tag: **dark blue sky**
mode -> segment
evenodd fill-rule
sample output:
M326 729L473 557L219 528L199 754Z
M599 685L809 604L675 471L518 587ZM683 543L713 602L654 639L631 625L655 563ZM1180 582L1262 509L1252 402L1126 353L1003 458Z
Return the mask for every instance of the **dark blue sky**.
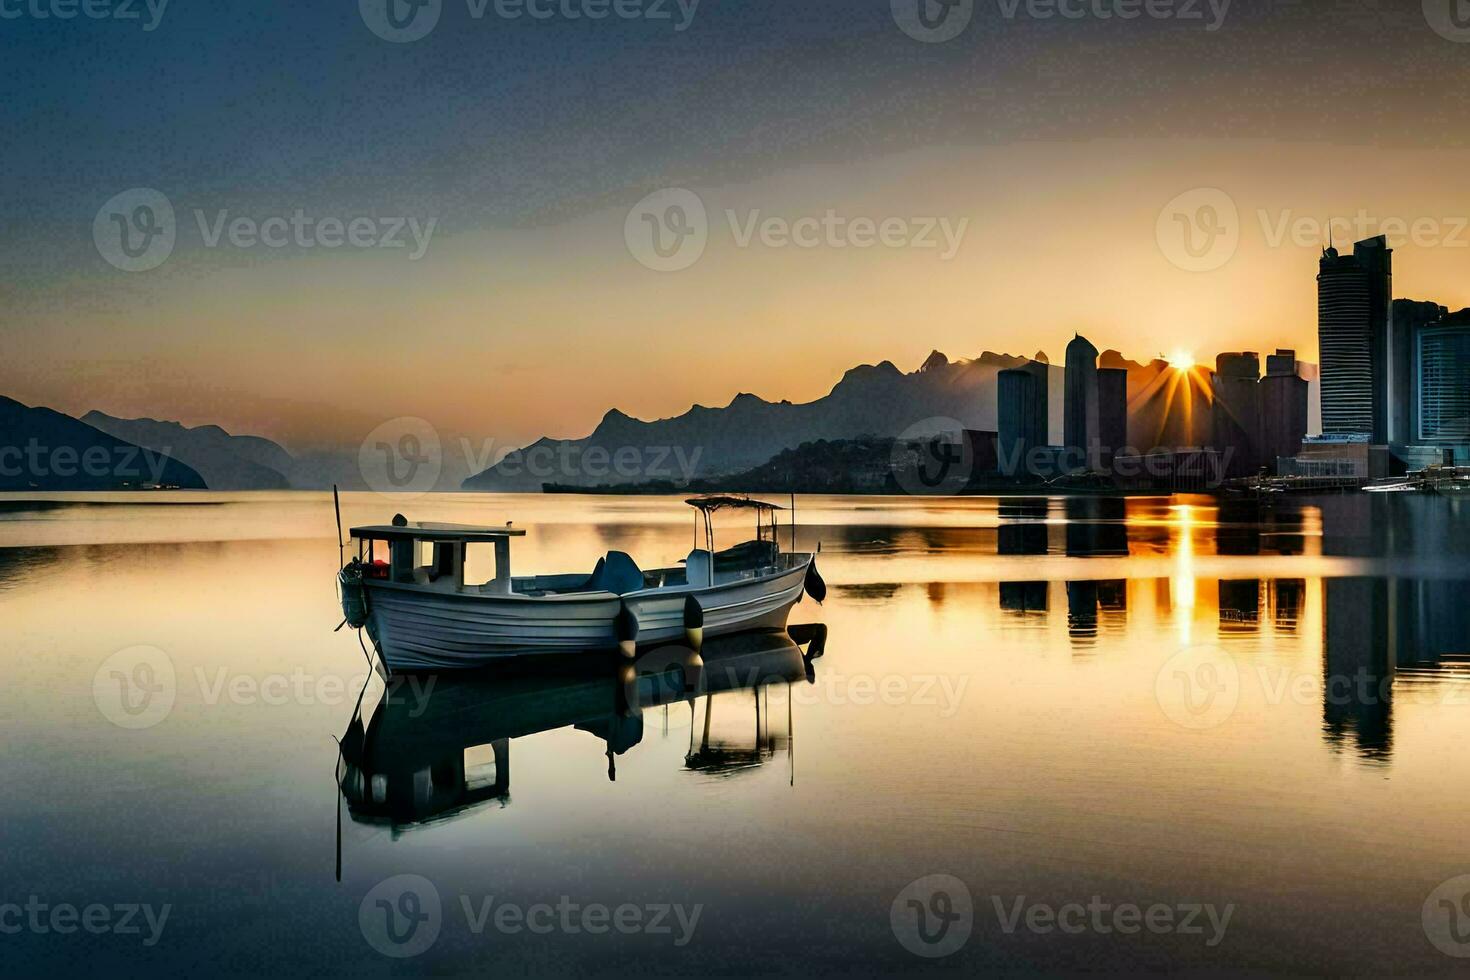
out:
M152 33L135 21L0 19L0 135L6 175L0 203L22 231L6 235L8 258L22 261L58 222L89 221L98 201L133 183L243 204L308 193L385 208L448 203L468 222L535 223L641 188L669 182L749 177L804 161L870 156L920 145L1086 137L1233 136L1464 144L1470 46L1448 43L1426 28L1418 0L1233 4L1222 29L1211 34L1194 21L1005 20L999 0L980 0L967 32L945 44L919 44L896 29L888 0L704 0L683 32L674 0L666 0L672 20L473 20L465 0L446 0L437 28L421 41L390 45L367 30L354 0L305 3L172 0ZM12 7L51 0L6 0Z

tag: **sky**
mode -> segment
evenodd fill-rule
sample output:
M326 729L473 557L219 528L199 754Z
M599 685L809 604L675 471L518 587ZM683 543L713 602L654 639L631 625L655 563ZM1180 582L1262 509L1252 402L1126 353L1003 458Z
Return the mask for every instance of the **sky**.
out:
M1470 307L1470 21L1439 0L1150 0L959 0L943 19L931 0L927 28L909 0L489 0L427 0L423 10L381 0L290 3L96 0L67 20L68 0L0 0L0 198L6 229L0 240L0 393L64 411L169 418L267 435L294 449L355 445L378 424L401 415L510 444L587 434L610 407L648 419L730 401L738 392L802 401L822 396L851 365L889 360L911 371L935 348L956 359L991 351L1059 357L1074 331L1138 360L1165 353L1290 347L1315 358L1315 266L1331 220L1338 245L1386 231L1394 241L1396 295Z

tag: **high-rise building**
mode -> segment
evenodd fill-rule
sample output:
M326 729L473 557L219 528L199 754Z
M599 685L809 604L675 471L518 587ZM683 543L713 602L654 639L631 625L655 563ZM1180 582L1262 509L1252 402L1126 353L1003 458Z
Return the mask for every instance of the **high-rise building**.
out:
M1260 426L1259 463L1275 473L1278 459L1297 456L1308 428L1309 383L1299 375L1294 350L1277 350L1276 354L1267 356L1267 372L1260 384Z
M1065 361L1064 444L1073 465L1079 467L1093 467L1098 465L1096 450L1099 439L1099 410L1097 364L1098 350L1079 333L1067 347Z
M1442 319L1449 311L1438 303L1403 299L1393 301L1390 341L1391 356L1389 365L1391 390L1396 394L1389 407L1389 440L1396 445L1412 444L1421 441L1417 413L1420 394L1417 379L1417 364L1419 357L1419 333L1421 329Z
M1414 400L1415 441L1422 444L1437 445L1453 451L1455 462L1470 461L1470 309L1466 309L1419 328L1416 333L1416 396Z
M1224 475L1228 478L1251 475L1257 472L1261 464L1259 448L1261 425L1260 357L1254 352L1220 353L1212 379L1212 447L1227 460Z
M1319 328L1323 434L1366 434L1376 442L1389 441L1390 416L1389 407L1400 394L1393 390L1390 366L1392 358L1390 330L1392 295L1392 251L1383 235L1356 243L1352 256L1342 256L1334 247L1324 250L1318 272Z
M1099 463L1103 469L1110 469L1113 458L1121 453L1128 445L1128 373L1126 369L1112 368L1102 368L1097 371L1098 403L1098 440L1100 444Z
M1000 469L1004 473L1009 469L1015 471L1006 475L1021 475L1032 449L1048 445L1049 432L1049 369L1047 364L1032 359L1023 366L1000 371L998 375L998 447Z

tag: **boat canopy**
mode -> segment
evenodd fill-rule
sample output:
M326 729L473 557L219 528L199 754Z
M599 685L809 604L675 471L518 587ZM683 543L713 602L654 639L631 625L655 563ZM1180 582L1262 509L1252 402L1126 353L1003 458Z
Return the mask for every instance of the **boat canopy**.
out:
M723 508L752 509L763 511L778 511L786 509L779 505L741 495L729 494L709 494L685 500L687 504L706 513L710 513Z
M388 541L405 540L472 543L477 542L491 542L525 535L525 530L511 527L494 527L446 523L420 522L413 525L376 525L353 527L350 533L353 538L369 538Z

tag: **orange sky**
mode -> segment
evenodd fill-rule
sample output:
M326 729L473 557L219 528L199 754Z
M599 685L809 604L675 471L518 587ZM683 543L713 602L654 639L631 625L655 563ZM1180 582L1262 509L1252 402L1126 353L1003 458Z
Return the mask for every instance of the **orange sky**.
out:
M1278 229L1304 217L1322 226L1328 217L1421 220L1420 243L1396 243L1395 295L1470 306L1469 153L1252 141L1121 140L935 148L790 170L750 184L693 187L708 208L710 240L702 257L684 271L656 273L635 262L624 241L624 220L639 194L584 217L546 228L442 233L421 263L365 252L282 257L181 251L155 273L75 278L13 312L0 392L74 413L145 414L266 434L296 449L315 443L356 444L375 424L402 414L425 417L444 429L517 444L542 435L581 436L612 406L644 419L677 414L696 402L722 406L740 391L799 401L819 397L853 364L889 359L910 371L935 347L954 357L1047 350L1056 361L1074 330L1139 360L1183 347L1208 360L1217 350L1295 346L1305 359L1315 358L1315 243L1272 242ZM830 209L846 217L968 220L955 258L917 248L740 247L725 212L793 220ZM1158 241L1160 210L1182 193L1201 186L1223 189L1239 212L1239 248L1221 268L1196 273L1176 266ZM1359 227L1344 222L1339 240L1356 237Z

